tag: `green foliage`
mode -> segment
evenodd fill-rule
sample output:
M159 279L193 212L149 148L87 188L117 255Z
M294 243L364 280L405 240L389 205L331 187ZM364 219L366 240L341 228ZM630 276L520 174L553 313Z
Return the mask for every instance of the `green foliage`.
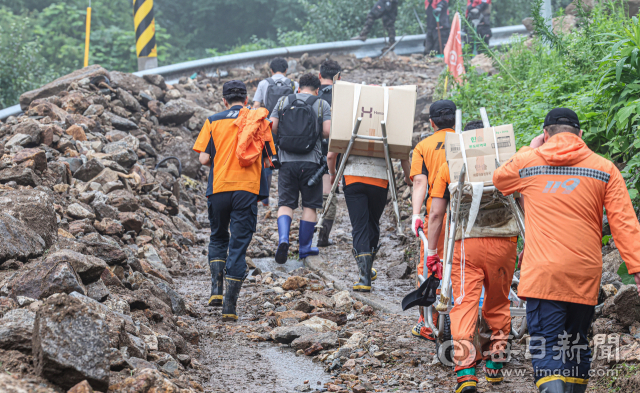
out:
M621 278L621 282L626 285L633 284L635 284L635 280L634 275L629 274L626 264L623 262L620 266L617 272L617 273Z
M35 39L29 29L30 19L26 17L17 17L0 8L0 109L14 104L18 97L22 92L36 88L53 76L46 65L44 59L40 55L41 47Z
M450 94L463 111L463 122L478 118L478 107L486 107L492 124L513 124L519 146L526 145L541 132L545 114L554 107L568 107L577 112L584 132L583 138L592 150L626 168L622 172L635 205L639 205L640 175L640 73L640 24L637 18L628 18L621 3L598 4L590 14L580 10L581 27L570 34L553 34L540 19L535 21L537 36L532 40L517 40L503 52L495 54L494 60L504 72L492 76L480 75L469 66L463 83ZM535 10L541 6L537 0L531 5Z
M607 140L605 144L608 148L608 156L628 164L623 172L631 191L632 198L637 199L640 188L640 180L638 173L640 166L640 133L638 128L640 124L640 73L640 60L638 56L640 49L640 24L637 17L633 17L630 23L626 23L621 33L612 33L604 35L607 40L598 44L610 48L608 55L600 62L601 77L598 84L597 94L609 105L606 114L604 134Z

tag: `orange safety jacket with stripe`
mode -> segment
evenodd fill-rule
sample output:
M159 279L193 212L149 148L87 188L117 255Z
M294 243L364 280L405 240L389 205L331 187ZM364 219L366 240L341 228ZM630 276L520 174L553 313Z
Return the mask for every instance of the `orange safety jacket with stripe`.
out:
M631 274L640 272L640 225L633 209L630 197L622 175L613 163L590 150L581 138L574 134L563 132L552 137L537 149L524 148L494 172L493 184L506 196L518 191L524 196L526 236L522 270L518 292L518 296L591 305L596 305L602 273L601 239L604 207L616 245Z
M413 152L410 176L412 182L415 175L426 175L428 180L428 185L426 205L426 216L429 212L431 207L431 192L439 169L442 164L446 162L446 157L444 145L446 133L449 132L453 133L454 129L440 129L430 136L426 138L417 144Z
M246 167L242 167L236 153L238 142L238 127L235 123L243 107L239 104L227 110L212 116L207 119L192 149L198 153L209 152L211 156L211 166L206 196L218 193L236 191L244 191L258 195L264 195L261 191L261 183L264 187L267 181L263 179L263 158L256 159L254 163ZM273 146L272 138L268 134L266 142Z

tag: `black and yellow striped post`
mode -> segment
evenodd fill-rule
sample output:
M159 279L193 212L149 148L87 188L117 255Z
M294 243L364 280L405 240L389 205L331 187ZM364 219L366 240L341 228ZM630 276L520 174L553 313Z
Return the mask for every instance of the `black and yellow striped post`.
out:
M153 0L133 0L134 16L134 22L136 37L136 52L138 60L138 67L139 71L158 67L157 56L157 47L155 33L155 22L153 8Z

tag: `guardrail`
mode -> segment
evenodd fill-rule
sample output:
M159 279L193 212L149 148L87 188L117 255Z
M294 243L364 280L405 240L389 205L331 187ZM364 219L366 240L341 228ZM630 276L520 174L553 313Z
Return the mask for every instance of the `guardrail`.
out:
M305 54L314 55L330 53L339 54L352 53L358 58L379 56L386 42L384 38L376 38L365 41L343 41L276 48L209 58L160 67L134 73L134 75L141 76L148 74L158 74L163 76L168 83L174 83L184 76L189 76L198 72L203 72L209 75L226 75L228 69L259 65L277 56L286 57L296 57ZM513 35L526 35L527 31L524 25L516 25L503 27L493 28L490 46L494 47L507 44ZM424 49L424 34L407 36L398 44L394 50L398 55L409 55L415 53L422 53ZM0 120L22 113L20 105L0 110Z

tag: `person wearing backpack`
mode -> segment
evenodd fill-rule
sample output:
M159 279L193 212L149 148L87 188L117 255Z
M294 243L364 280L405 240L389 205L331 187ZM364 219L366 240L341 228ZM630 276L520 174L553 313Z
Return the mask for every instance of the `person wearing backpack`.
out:
M305 74L300 79L300 93L281 98L272 111L270 119L273 123L272 130L279 140L279 157L282 165L279 171L278 184L278 221L279 243L275 258L276 262L282 264L287 261L289 246L289 236L293 212L298 206L298 200L301 195L303 212L299 228L299 258L302 259L319 253L318 249L311 246L317 215L315 210L323 207L322 194L322 182L309 187L308 181L320 168L322 157L322 138L329 138L331 123L331 107L326 101L317 97L321 84L318 77L312 74Z
M333 60L327 59L321 64L320 68L319 77L321 84L318 96L327 102L331 107L332 101L332 96L334 80L337 75L337 80L340 80L340 74L342 70L339 64ZM335 218L336 212L337 198L332 198L331 206L324 218L323 225L319 232L317 246L320 247L326 247L330 245L329 237ZM329 173L326 173L323 177L323 204L326 203L332 186ZM323 139L322 144L322 148L323 156L327 157L328 149L328 139Z
M288 69L288 63L283 57L278 57L271 60L270 67L272 73L271 77L263 80L259 83L255 94L253 98L253 107L258 108L263 107L270 111L276 104L280 98L294 93L298 91L298 84L285 77ZM270 189L272 180L272 169L265 169L268 189ZM267 197L262 202L264 207L269 207L269 198Z
M212 276L211 295L207 305L214 307L222 306L222 322L236 322L238 318L236 310L236 306L242 284L246 276L246 252L256 228L257 222L257 201L266 194L266 180L263 175L264 162L269 160L264 155L262 150L275 152L266 109L251 110L245 107L248 103L246 85L236 79L223 84L223 99L226 110L208 118L199 135L193 148L199 155L199 162L210 167L206 194L211 232L208 254L210 271ZM223 296L223 287L227 288Z
M263 80L259 83L255 94L253 98L253 108L263 107L270 111L274 108L279 99L283 97L297 92L299 87L297 83L287 78L286 75L288 68L288 63L283 57L276 57L270 63L270 68L272 72L272 76Z

